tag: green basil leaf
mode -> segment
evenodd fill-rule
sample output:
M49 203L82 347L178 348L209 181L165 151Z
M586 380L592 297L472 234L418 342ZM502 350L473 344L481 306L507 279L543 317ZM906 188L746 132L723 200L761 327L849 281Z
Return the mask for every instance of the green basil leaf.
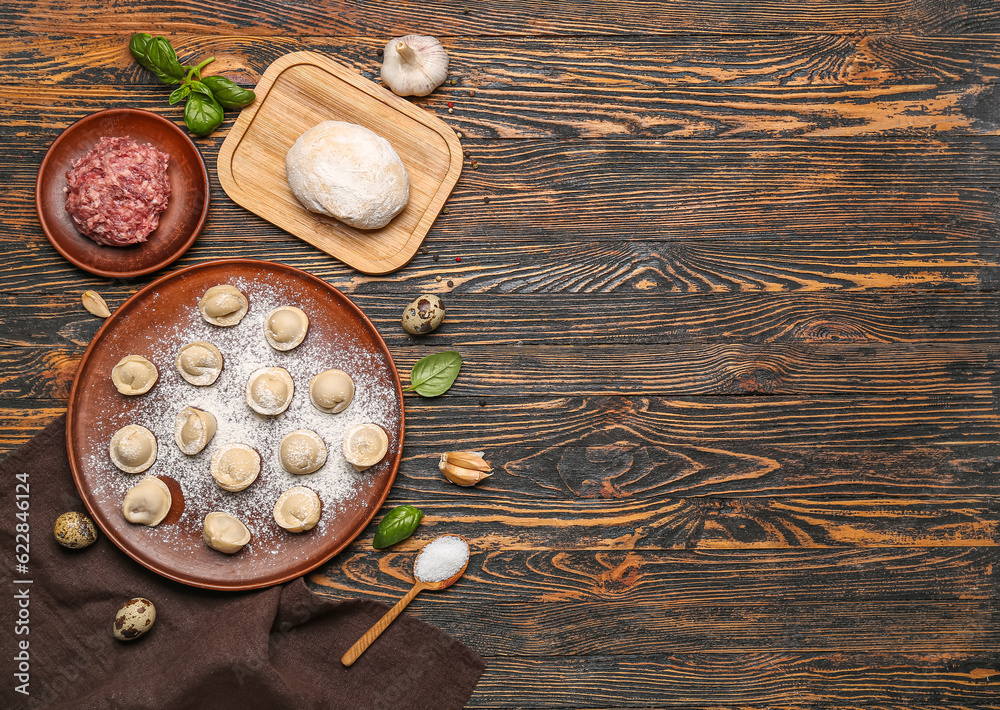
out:
M256 96L252 90L244 89L227 78L219 75L214 75L202 78L202 82L210 88L217 101L226 109L233 109L245 107L254 101Z
M381 521L374 536L373 547L377 549L381 549L395 544L411 536L424 516L422 511L410 505L402 505L389 512Z
M199 93L211 99L215 98L210 88L200 81L195 80L187 83L186 85L190 87L190 91L194 93Z
M427 356L418 361L412 368L410 376L411 385L405 391L414 390L419 395L425 397L435 397L444 393L452 386L460 371L462 364L462 359L459 353L454 351L445 351Z
M191 86L184 84L173 91L170 95L168 104L173 105L187 97L191 90Z
M173 84L180 83L184 75L184 69L180 64L173 49L167 40L160 36L154 37L145 33L137 33L130 38L129 45L130 52L139 64L156 75L162 83Z
M148 45L147 57L151 65L151 69L163 81L170 83L178 83L184 78L185 72L179 61L175 52L168 40L161 36L155 36ZM172 81L167 81L165 77Z
M152 35L145 33L137 33L132 35L129 42L129 49L131 54L142 67L147 68L147 62L148 48L153 39Z
M184 121L191 133L197 136L207 136L222 123L224 116L222 107L212 98L207 97L200 93L191 93L188 98L184 113Z

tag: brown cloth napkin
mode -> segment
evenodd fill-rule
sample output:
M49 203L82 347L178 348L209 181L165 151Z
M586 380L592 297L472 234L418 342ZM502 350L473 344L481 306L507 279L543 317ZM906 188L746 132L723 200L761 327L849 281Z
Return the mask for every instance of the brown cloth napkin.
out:
M172 582L135 563L101 535L95 544L83 550L66 550L56 543L51 531L56 517L66 511L86 512L73 483L65 449L65 424L62 417L0 463L0 548L6 580L0 592L0 654L5 660L0 678L0 708L49 708L147 710L210 708L443 710L464 707L486 665L476 653L439 630L404 614L347 670L339 658L389 607L373 601L334 601L312 594L301 579L267 589L244 593L211 592ZM138 640L126 643L113 639L112 623L119 606L135 595L150 598L158 609L154 628ZM27 520L30 559L24 572L16 567L25 528L17 513ZM26 667L30 696L17 692L26 675L17 676Z

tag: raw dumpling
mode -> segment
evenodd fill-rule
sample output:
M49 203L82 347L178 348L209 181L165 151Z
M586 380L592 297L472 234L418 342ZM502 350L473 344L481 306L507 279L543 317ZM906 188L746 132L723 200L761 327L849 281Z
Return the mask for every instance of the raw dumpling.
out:
M194 455L202 451L214 436L217 428L217 420L212 413L193 407L186 407L175 417L175 442L180 450L187 455Z
M302 343L308 330L309 320L305 312L295 306L282 306L271 311L265 320L264 329L264 334L267 341L274 349L281 351L290 351Z
M162 522L168 513L172 503L172 497L169 489L165 483L156 477L146 477L126 493L123 505L123 515L129 522L155 526Z
M176 366L180 375L189 383L198 386L207 386L212 384L216 381L223 369L223 356L216 346L204 341L195 341L182 347L176 358Z
M213 477L221 488L234 492L243 490L253 483L257 478L261 470L261 458L257 451L250 447L242 444L230 444L219 449L212 458L210 469Z
M154 364L144 357L137 355L130 355L121 359L113 368L111 377L113 383L121 394L132 396L144 394L150 390L158 379L158 371Z
M248 380L246 387L246 402L255 412L267 416L274 416L283 412L289 407L294 391L294 384L290 375L285 369L278 367L265 367L254 372Z
M310 398L314 406L321 411L335 414L343 411L351 404L355 391L354 381L347 373L337 369L331 369L320 373L311 379L309 389Z
M139 425L128 425L115 432L110 443L109 451L112 462L120 469L128 473L140 473L151 467L157 458L157 444L155 436L149 429Z
M199 303L199 310L202 316L208 323L219 326L228 327L235 326L240 322L247 312L249 304L247 299L236 287L229 285L216 285L206 291Z
M386 432L379 426L373 423L361 423L348 430L343 439L343 450L345 458L359 471L363 471L380 462L386 455L388 448L388 438Z
M291 474L307 474L315 472L325 464L327 457L326 445L321 437L311 430L302 429L289 433L280 441L279 452L279 457L282 467Z
M319 521L321 514L321 502L317 494L309 488L297 486L285 491L276 502L274 509L274 519L279 526L290 532L302 532L312 529Z
M225 512L217 511L210 513L205 517L203 527L203 539L208 546L216 550L229 554L237 553L250 541L251 535L245 524L237 518Z

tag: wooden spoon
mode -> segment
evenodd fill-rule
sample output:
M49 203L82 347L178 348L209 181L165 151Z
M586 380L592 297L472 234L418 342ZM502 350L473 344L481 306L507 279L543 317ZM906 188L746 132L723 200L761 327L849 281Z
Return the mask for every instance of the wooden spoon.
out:
M414 575L415 583L409 592L380 619L346 652L342 658L343 666L350 667L360 656L381 634L415 597L420 591L427 590L437 591L447 588L459 579L467 568L468 559L459 571L451 577L442 581L432 582L426 582L417 578L416 571L416 558L414 562ZM432 542L443 537L458 537L465 541L461 536L453 535L436 537Z

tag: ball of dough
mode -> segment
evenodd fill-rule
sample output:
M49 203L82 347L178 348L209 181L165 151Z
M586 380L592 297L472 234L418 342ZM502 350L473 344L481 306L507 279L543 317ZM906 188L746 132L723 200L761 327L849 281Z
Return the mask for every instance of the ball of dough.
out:
M405 207L409 199L409 181L407 172L399 156L388 141L363 126L339 121L325 121L303 133L286 155L286 174L293 193L307 210L330 216L358 229L377 229L383 227Z

